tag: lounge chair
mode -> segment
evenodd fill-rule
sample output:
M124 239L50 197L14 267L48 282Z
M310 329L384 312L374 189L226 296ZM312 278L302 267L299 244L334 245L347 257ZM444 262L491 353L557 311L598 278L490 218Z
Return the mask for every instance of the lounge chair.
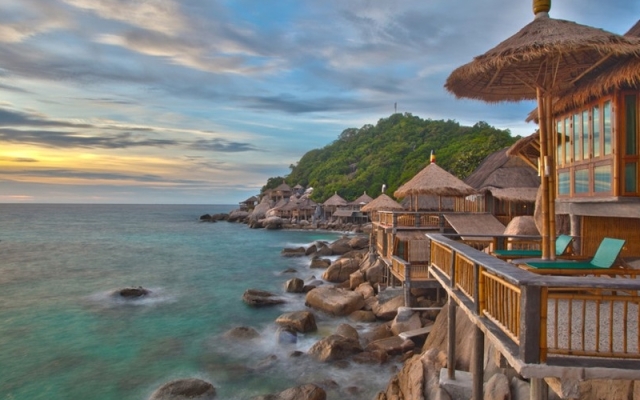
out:
M511 259L528 258L534 258L542 256L542 251L533 249L533 250L518 249L508 250L503 249L501 250L494 250L491 254L496 257L505 260ZM567 250L573 239L570 235L559 235L556 239L556 256L559 257L563 255Z
M587 261L568 260L552 261L528 261L524 263L525 267L537 269L552 269L565 270L569 269L578 270L590 270L607 269L611 268L614 264L625 244L625 240L610 238L604 238L600 244L595 254L591 260Z

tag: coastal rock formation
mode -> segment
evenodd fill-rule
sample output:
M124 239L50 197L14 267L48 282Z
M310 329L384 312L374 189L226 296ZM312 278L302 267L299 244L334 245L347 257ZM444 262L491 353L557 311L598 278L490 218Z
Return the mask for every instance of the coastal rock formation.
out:
M135 299L140 298L146 296L151 293L151 291L140 286L139 287L135 287L123 288L116 292L119 296L124 298L131 299Z
M355 341L359 341L359 336L358 332L355 328L348 324L343 323L338 326L335 333L338 335L355 340Z
M496 373L487 382L484 387L484 399L493 400L511 400L511 395L509 379L505 375L501 373Z
M307 384L287 389L279 393L266 395L255 397L251 400L326 400L326 392L319 386L312 384Z
M243 295L243 301L247 304L253 307L260 307L281 304L285 303L285 300L273 293L267 291L255 289L247 289Z
M349 315L349 319L355 322L375 322L376 320L375 314L371 311L362 310L359 310L355 311Z
M240 327L235 327L226 332L223 337L227 339L242 340L249 340L254 339L260 336L259 332L254 329L255 328L243 326L238 326Z
M357 236L348 241L348 245L353 249L361 250L362 249L368 249L370 242L370 241L369 237L365 236Z
M297 311L283 314L277 318L275 322L277 325L290 328L300 333L304 333L316 331L317 327L315 318L314 314L308 311Z
M286 326L282 326L277 329L276 334L276 339L278 344L284 345L288 345L297 343L297 334L296 330L290 327Z
M176 380L166 383L156 390L149 398L149 400L180 400L185 399L208 400L214 399L216 395L215 387L211 383L198 379L190 378Z
M266 218L262 223L265 229L271 230L282 229L283 225L283 220L279 217L275 216L271 216L271 217Z
M357 340L356 340L335 334L324 338L317 342L309 349L308 354L317 360L323 362L338 360L342 360L362 351L361 347Z
M359 266L359 262L357 260L349 258L344 258L338 260L331 264L327 270L323 273L322 278L330 282L338 283L343 282L349 280L349 276L354 272L358 270Z
M315 256L311 261L310 266L310 268L315 269L326 269L331 265L331 261L328 259L323 259L319 257Z
M402 354L415 348L414 342L408 339L407 340L403 339L398 336L393 336L386 338L377 340L370 343L366 346L365 350L370 351L382 351L390 355L397 355Z
M361 294L343 289L328 287L318 287L308 292L306 296L306 300L305 304L308 306L335 316L346 316L357 310L361 309L364 305L364 299Z
M299 278L293 278L287 281L286 280L284 287L285 287L285 291L291 293L303 293L305 284L303 280Z
M228 214L229 215L227 220L230 222L245 222L249 214L249 212L240 210L235 210Z
M328 245L334 255L342 255L352 250L353 250L350 244L351 239L347 237L343 237L343 238L337 240Z
M373 305L372 310L375 314L377 318L384 320L390 320L394 319L397 313L399 307L404 306L404 299L403 295L398 295L387 301L381 304L377 303Z
M303 247L298 247L296 248L285 248L281 251L281 255L285 257L300 257L305 256L305 248Z

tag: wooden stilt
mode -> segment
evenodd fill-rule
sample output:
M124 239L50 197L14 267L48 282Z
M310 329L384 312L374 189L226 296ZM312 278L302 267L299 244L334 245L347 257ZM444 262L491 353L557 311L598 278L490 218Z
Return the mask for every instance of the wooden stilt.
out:
M473 374L473 400L483 400L484 362L484 334L480 328L477 325L474 329L474 349L472 370Z
M547 133L547 127L545 114L544 101L541 88L537 88L537 92L540 145L541 185L542 195L541 202L542 230L541 234L542 236L542 259L549 259L550 254L549 251L549 203L548 170L546 165L548 152Z
M449 380L455 380L455 348L456 334L455 336L456 328L456 312L457 304L451 299L449 299L448 320L448 343L447 366L448 370L447 372Z
M545 381L541 378L531 378L530 383L530 400L548 400L548 386Z
M555 239L556 237L555 210L556 186L556 170L555 155L556 153L554 144L557 140L553 140L557 137L554 132L551 115L552 115L552 100L549 95L545 95L544 105L545 107L545 122L547 129L547 154L549 174L548 179L548 186L549 206L548 210L549 226L549 257L552 261L556 259Z

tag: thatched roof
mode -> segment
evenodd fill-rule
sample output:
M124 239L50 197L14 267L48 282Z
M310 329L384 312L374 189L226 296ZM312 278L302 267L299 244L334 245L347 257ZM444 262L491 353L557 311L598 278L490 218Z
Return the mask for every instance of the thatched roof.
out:
M282 211L305 210L315 210L317 204L307 197L304 196L299 198L292 197L287 203L282 205L277 208Z
M501 235L506 227L491 214L477 213L471 213L467 214L463 213L453 213L451 214L444 214L444 217L452 228L465 240L464 234L470 234L477 235L481 234L494 235ZM491 237L475 238L470 237L467 239L476 240L488 240L492 239Z
M474 172L470 176L465 179L465 183L478 190L481 190L488 187L499 188L511 188L532 187L537 188L540 184L540 180L535 170L519 158L509 157L507 154L508 147L491 154L485 158Z
M540 155L540 151L539 132L537 131L529 136L520 139L509 148L506 152L507 156L514 157L518 156L527 158L532 163L534 163Z
M279 186L274 189L275 191L284 192L290 192L292 188L283 181L283 183L279 185Z
M366 190L362 195L355 200L347 204L356 206L360 205L364 205L369 203L374 200L372 198L366 194Z
M499 188L489 187L485 189L492 194L492 196L498 199L512 202L517 203L531 202L531 203L535 202L538 189L537 187L528 187L506 188Z
M536 87L541 87L547 90L548 94L560 93L569 88L585 74L597 69L607 69L629 55L640 55L640 38L627 37L568 21L550 18L547 13L538 13L535 19L517 33L482 55L475 57L473 61L454 70L447 80L444 86L458 97L473 98L489 102L531 100L536 99Z
M425 195L448 196L464 196L472 194L476 192L473 188L440 167L434 163L430 163L410 180L395 191L393 195L397 198L402 198L411 195L416 195L421 194Z
M335 194L326 200L323 204L323 206L346 206L348 202L336 193Z
M259 200L256 196L252 196L242 202L240 203L246 203L246 204L258 202Z
M360 209L364 212L377 211L385 211L402 210L403 208L400 204L393 200L392 198L385 194L382 194L367 204Z

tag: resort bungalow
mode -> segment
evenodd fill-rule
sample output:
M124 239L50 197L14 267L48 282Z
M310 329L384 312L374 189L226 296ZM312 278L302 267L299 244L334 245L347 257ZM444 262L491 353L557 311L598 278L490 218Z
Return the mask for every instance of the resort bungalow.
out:
M247 211L253 210L259 201L257 196L252 196L247 199L239 203L239 206L240 210Z
M341 220L341 222L364 223L368 222L368 216L364 213L361 212L361 208L372 201L374 200L364 192L362 195L352 202L348 202L346 206L341 207L333 213L333 217Z
M335 192L332 196L323 202L322 207L324 218L326 220L330 220L336 211L340 208L347 207L347 201Z
M533 215L535 206L536 194L540 185L540 180L536 170L532 169L528 163L517 157L509 157L507 153L509 147L493 153L484 159L475 171L463 181L477 190L479 194L463 200L468 204L456 207L481 212L488 212L492 214L505 226L516 216Z

